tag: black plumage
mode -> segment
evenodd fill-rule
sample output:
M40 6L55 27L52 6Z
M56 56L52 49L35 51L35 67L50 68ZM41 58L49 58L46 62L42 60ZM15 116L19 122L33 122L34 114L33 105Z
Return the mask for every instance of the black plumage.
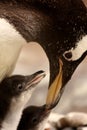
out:
M45 107L47 106L44 105L42 106L30 106L24 109L23 114L22 112L22 116L19 123L17 130L34 130L43 129L45 125L46 121L47 117L48 118L50 111L47 111Z
M63 78L62 89L70 79L73 73L77 67L85 57L87 54L87 49L77 60L73 61L70 61L66 60L63 54L72 48L76 49L77 44L83 37L87 35L87 9L84 4L82 0L33 0L1 0L0 3L0 17L3 18L7 19L24 38L27 42L34 41L39 43L43 48L46 53L49 60L50 66L50 84L53 82L58 73L59 69L59 65L58 61L60 57L63 63ZM72 56L72 53L68 53L65 55L69 60Z

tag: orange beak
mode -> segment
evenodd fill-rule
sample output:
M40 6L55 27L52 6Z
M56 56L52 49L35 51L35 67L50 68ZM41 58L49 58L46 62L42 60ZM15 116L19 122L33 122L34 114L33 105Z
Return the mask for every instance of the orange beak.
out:
M51 85L48 90L47 99L46 100L46 104L48 107L53 104L58 104L57 103L58 98L60 91L60 90L62 86L62 77L63 73L62 68L63 64L60 58L59 60L59 72L53 83ZM54 105L54 106L55 106L56 105Z

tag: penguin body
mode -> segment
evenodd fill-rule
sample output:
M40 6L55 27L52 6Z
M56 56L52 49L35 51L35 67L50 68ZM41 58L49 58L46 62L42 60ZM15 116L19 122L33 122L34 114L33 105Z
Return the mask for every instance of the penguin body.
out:
M42 47L46 53L49 61L50 67L50 85L54 81L57 75L59 70L59 66L58 61L60 57L63 63L63 81L61 89L61 93L62 93L62 89L71 78L72 75L77 67L86 56L87 54L87 43L86 45L87 37L87 9L82 0L74 0L76 1L70 0L22 0L24 1L18 0L1 0L0 3L0 20L2 20L9 24L17 34L18 37L20 37L22 42L19 43L28 43L32 41L39 43ZM18 47L15 36L13 37L12 38L12 47L11 49L13 52L10 52L11 60L8 64L6 63L0 75L1 79L7 75L12 71L15 64L19 55L20 49L22 46L22 44L20 45L19 49L16 54L16 50L14 51L14 44L16 45L15 49L16 48ZM4 62L3 60L0 62L3 67ZM0 52L2 56L4 58L3 54L4 55L2 51ZM9 54L10 53L6 54L8 60ZM7 44L9 43L5 42L6 46ZM11 38L9 37L8 42ZM7 46L6 48L8 50L9 50ZM2 33L3 32L0 32L1 35ZM9 68L11 69L6 69Z
M22 111L24 108L26 104L29 100L30 96L31 96L33 91L35 88L36 84L40 82L42 80L45 75L46 74L42 71L38 71L38 72L28 76L16 75L6 78L0 83L0 126L1 126L0 130L16 130L17 126L21 116L22 112Z
M0 81L5 77L10 75L12 72L15 66L15 64L20 53L21 49L25 42L25 41L15 29L14 31L14 28L4 19L0 19L0 29L1 27L0 34L0 38L1 36L0 41L0 64L1 62L0 67Z

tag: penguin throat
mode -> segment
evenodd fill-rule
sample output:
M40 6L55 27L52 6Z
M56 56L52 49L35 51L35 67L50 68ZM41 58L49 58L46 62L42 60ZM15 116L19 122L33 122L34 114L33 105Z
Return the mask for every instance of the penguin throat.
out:
M7 114L6 117L5 117L3 122L2 123L2 128L0 130L16 130L22 114L22 112L25 106L29 100L31 96L33 91L34 91L35 88L31 88L33 89L23 92L20 96L20 97L13 98L11 101L10 109L9 109Z
M10 110L8 112L3 122L2 121L1 130L16 130L17 129L17 126L21 117L22 111L24 107L23 105L21 105L21 103L19 103L17 104L17 103L14 104L14 103L11 103L11 105L10 105ZM15 102L15 101L12 101ZM14 99L13 99L14 100Z

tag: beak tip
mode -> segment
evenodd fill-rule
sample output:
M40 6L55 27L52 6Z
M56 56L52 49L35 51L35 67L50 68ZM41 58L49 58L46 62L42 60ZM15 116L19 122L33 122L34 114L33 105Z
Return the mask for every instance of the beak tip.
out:
M46 75L45 71L41 70L36 73L39 74L43 76L43 79Z
M42 71L37 71L37 72L31 75L25 76L26 84L27 87L28 85L28 88L32 86L36 86L36 84L38 84L46 75L45 71L44 71L40 70Z
M37 74L44 73L45 73L45 71L41 70L37 72Z

